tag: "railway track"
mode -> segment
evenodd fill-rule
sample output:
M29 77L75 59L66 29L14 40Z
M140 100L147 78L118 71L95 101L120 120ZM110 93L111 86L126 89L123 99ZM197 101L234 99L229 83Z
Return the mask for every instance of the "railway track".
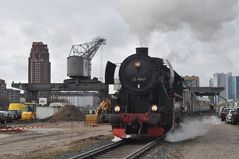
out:
M95 149L82 153L79 154L72 157L67 158L69 159L100 159L111 158L118 159L116 158L123 159L133 159L138 158L144 154L162 141L162 138L159 138L152 141L132 140L123 140L115 143L111 143Z

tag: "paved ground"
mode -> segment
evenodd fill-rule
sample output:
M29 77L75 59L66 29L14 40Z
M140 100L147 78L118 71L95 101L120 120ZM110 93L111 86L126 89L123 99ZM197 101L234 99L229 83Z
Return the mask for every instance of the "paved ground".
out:
M174 153L174 158L185 159L238 159L239 157L239 125L234 125L226 124L219 121L221 120L215 121L216 118L213 118L213 123L211 118L206 123L204 119L204 127L199 127L199 129L206 129L206 131L201 131L204 132L201 137L197 137L193 139L181 142L177 148Z
M111 140L111 127L108 125L101 125L98 127L85 127L83 122L63 122L59 123L45 123L31 124L27 126L41 125L45 125L49 127L30 129L17 133L0 133L0 159L22 159L39 158L43 159L50 158L55 158L49 156L59 155L74 148L79 150L92 144L103 142L106 138ZM170 137L171 142L172 142L169 154L164 158L175 159L239 159L239 125L232 125L223 123L215 116L213 117L205 117L198 119L189 119L181 129ZM103 138L102 135L108 136ZM102 137L95 137L100 135Z
M38 128L28 129L21 132L16 132L6 133L0 132L0 159L31 158L35 158L39 152L40 156L43 151L44 154L51 153L58 151L63 151L68 149L74 145L80 140L90 138L101 135L111 135L111 129L109 125L101 125L98 127L85 127L83 122L62 122L58 123L44 123L30 124L27 126L31 126L44 125L48 127L42 128ZM14 126L24 126L20 124Z
M208 159L238 159L239 157L239 127L238 125L236 126L223 124L221 125L213 125L208 133L204 136L191 141L185 143L184 145L183 154L183 158L192 159L203 159L201 158Z

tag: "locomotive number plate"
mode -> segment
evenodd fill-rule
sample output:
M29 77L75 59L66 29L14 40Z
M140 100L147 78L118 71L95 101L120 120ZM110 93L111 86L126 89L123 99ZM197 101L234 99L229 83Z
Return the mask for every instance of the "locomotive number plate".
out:
M132 77L132 81L135 81L133 82L138 81L145 81L146 79L146 77Z

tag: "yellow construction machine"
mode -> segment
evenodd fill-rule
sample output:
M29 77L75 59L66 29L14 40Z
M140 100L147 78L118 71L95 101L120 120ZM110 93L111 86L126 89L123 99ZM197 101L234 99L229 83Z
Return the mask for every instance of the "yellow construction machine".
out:
M11 110L18 111L20 116L21 120L34 120L36 116L36 108L37 104L35 103L10 103L8 110Z
M98 126L100 122L101 123L105 123L109 122L110 116L110 106L111 104L109 99L107 98L105 99L97 106L96 111L91 114L86 114L85 119L85 125L88 126Z
M36 116L36 108L37 104L35 103L25 103L25 104L27 108L27 110L22 112L22 114L21 119L24 120L35 120Z

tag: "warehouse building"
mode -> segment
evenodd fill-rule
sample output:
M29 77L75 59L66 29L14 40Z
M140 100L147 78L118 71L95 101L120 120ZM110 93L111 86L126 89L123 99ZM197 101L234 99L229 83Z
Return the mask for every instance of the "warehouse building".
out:
M20 90L8 89L7 90L8 98L8 102L11 103L19 103L20 101Z
M67 92L56 92L52 93L51 97L51 101L56 101L69 103L74 105L78 107L96 107L99 103L99 98L97 93L95 92L69 92L65 91Z

